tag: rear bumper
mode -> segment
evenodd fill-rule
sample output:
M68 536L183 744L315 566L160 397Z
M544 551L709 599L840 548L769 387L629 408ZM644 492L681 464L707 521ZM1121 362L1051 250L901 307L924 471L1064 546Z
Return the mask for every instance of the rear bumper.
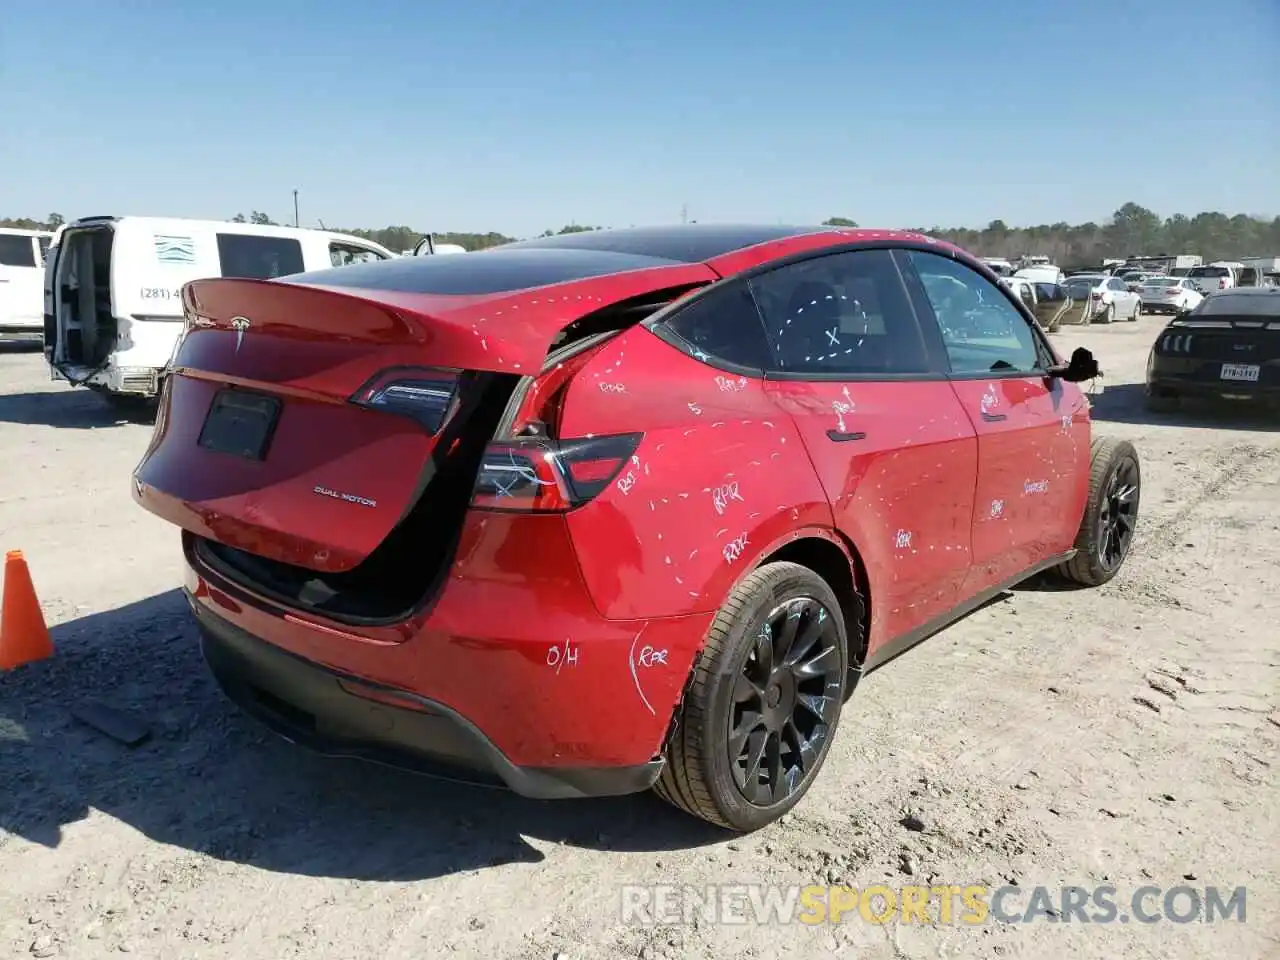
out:
M1254 398L1267 401L1280 401L1280 362L1259 363L1259 378L1255 381L1221 379L1223 361L1184 357L1154 356L1149 364L1146 379L1147 392L1152 395L1211 398Z
M299 658L252 636L193 602L200 631L202 652L221 689L237 706L285 739L324 755L362 759L446 779L487 786L504 786L523 796L542 800L630 794L650 788L662 772L661 758L630 766L538 768L515 766L482 731L455 710L415 694L362 680Z
M162 374L162 368L138 367L123 367L111 364L104 368L96 369L66 363L53 365L55 379L63 379L103 392L152 398L158 396Z
M583 584L562 517L471 512L447 580L431 604L413 620L385 627L356 628L322 621L258 595L203 564L195 550L187 549L187 590L200 627L207 659L232 700L288 738L325 753L355 756L453 778L504 785L526 796L547 798L628 793L647 788L657 776L671 721L714 613L629 621L606 620L597 612Z

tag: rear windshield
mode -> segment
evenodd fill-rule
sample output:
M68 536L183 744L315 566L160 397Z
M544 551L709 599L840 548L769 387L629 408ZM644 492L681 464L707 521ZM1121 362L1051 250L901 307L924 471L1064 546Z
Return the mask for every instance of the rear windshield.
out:
M0 235L0 266L23 267L35 267L36 263L33 243L31 236L15 235Z
M1259 288L1267 292L1253 293L1220 293L1206 298L1195 313L1196 317L1219 317L1223 316L1242 317L1261 317L1280 319L1280 293L1273 293L1267 288Z
M310 272L289 278L289 282L322 285L341 288L438 295L475 295L498 294L603 276L625 271L676 265L675 261L632 254L582 249L523 247L500 247L466 254L407 257Z
M1197 278L1221 278L1230 276L1230 272L1226 267L1206 266L1192 268L1189 272L1187 276Z
M218 233L217 242L222 276L226 278L267 280L299 273L305 269L300 242L293 238L226 233Z

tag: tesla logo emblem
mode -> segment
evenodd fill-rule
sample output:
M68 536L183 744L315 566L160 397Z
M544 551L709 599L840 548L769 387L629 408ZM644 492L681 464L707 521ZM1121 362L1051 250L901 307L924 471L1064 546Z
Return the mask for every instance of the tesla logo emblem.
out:
M244 332L250 327L251 323L248 318L241 316L231 318L230 323L231 327L237 332L235 352L238 353L242 343Z

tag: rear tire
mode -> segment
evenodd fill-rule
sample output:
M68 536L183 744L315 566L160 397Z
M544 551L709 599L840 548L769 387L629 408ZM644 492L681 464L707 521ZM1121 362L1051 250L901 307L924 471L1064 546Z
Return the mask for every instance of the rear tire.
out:
M1139 301L1136 305L1130 320L1134 322L1138 321L1142 315L1143 309L1141 302Z
M1115 321L1115 315L1116 313L1114 304L1108 304L1100 319L1100 323L1111 324Z
M654 790L666 801L700 819L737 832L752 832L778 819L797 804L818 776L836 732L848 682L848 637L839 602L832 588L812 570L794 563L778 561L754 570L733 590L713 622L666 750L667 764Z
M1129 441L1109 437L1093 439L1087 501L1075 543L1076 555L1057 569L1069 581L1085 586L1095 587L1107 583L1116 575L1126 559L1132 544L1139 512L1141 489L1141 470L1137 452Z

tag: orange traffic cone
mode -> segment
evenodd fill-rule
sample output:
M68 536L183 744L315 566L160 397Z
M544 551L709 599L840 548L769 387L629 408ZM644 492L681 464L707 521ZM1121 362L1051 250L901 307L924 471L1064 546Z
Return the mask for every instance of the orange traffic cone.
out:
M8 670L35 661L51 657L54 651L51 637L35 592L28 566L21 551L9 551L5 557L3 597L0 601L0 670Z

